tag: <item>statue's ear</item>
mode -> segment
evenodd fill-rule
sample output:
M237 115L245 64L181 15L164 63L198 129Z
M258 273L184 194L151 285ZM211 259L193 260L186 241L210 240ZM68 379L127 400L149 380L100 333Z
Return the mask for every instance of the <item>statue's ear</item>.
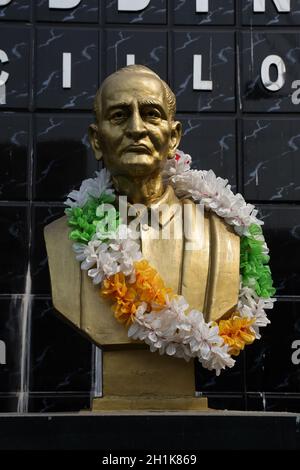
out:
M89 139L96 158L97 160L101 160L103 156L103 154L101 148L99 137L98 128L96 124L91 124L89 127L88 131L89 135Z
M173 121L172 126L171 137L170 141L168 158L170 159L173 158L179 145L181 139L182 133L182 126L180 122L178 121Z

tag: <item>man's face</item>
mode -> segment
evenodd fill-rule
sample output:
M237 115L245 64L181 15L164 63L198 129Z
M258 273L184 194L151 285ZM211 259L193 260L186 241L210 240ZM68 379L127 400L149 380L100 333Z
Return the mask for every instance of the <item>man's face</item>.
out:
M180 136L180 124L170 120L164 88L159 79L149 74L122 73L111 77L104 86L101 96L101 114L98 125L98 140L103 156L105 165L112 175L121 176L137 176L149 175L162 167L166 158L172 152L172 148L176 149Z

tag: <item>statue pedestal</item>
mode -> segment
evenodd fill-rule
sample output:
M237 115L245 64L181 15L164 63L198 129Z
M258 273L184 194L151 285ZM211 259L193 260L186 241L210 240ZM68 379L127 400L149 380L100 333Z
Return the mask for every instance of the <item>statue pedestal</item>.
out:
M92 411L128 411L132 410L175 411L199 411L207 410L207 398L195 398L194 361L187 362L181 359L165 356L161 356L157 353L153 353L148 350L135 349L103 351L103 398L93 399Z

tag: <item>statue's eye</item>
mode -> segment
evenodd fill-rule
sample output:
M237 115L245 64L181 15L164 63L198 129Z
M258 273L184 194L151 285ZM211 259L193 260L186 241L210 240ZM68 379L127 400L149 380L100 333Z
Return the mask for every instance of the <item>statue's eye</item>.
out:
M116 111L112 114L110 120L116 123L121 122L126 119L126 112L122 110L117 110L119 111Z
M150 120L151 121L157 121L161 119L161 114L158 109L152 108L146 108L143 113L146 119Z

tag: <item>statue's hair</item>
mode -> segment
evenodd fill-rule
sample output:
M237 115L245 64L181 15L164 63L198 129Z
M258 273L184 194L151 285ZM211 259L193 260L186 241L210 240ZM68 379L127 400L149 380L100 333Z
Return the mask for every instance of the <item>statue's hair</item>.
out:
M176 112L176 98L174 94L166 82L159 77L156 73L147 67L142 65L134 64L136 65L130 65L120 69L112 74L106 78L97 92L94 102L94 110L96 117L96 119L98 122L101 115L101 97L104 86L109 80L112 76L116 76L125 73L135 73L140 72L144 74L148 74L153 76L157 78L161 82L165 92L168 108L170 119L174 120Z

